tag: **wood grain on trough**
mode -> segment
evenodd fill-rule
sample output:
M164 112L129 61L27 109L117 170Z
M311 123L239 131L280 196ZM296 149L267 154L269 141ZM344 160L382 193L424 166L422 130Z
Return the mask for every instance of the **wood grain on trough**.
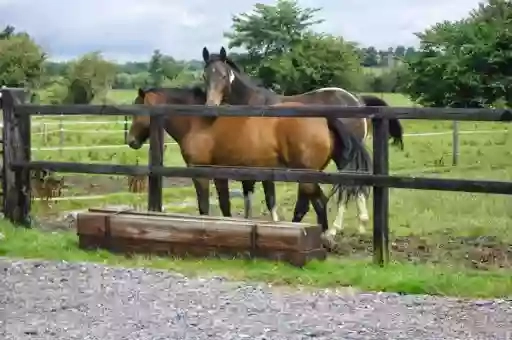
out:
M322 248L320 227L312 225L287 223L279 223L238 219L215 218L211 216L176 216L160 213L121 212L117 213L99 212L88 212L78 214L76 226L81 248L104 248L115 252L132 253L151 253L179 255L208 256L217 255L261 257L286 261L299 266L303 265L312 258L325 259L325 252Z

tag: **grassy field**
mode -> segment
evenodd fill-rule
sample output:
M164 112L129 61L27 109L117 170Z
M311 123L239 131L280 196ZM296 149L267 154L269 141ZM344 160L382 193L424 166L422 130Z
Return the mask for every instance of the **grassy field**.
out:
M0 242L0 255L94 260L110 263L163 267L190 272L201 272L205 270L242 278L266 280L282 283L312 284L321 286L350 284L369 289L463 295L494 296L512 294L512 280L501 268L510 269L512 265L512 220L511 199L504 196L391 189L390 198L390 227L392 234L392 257L397 263L385 269L378 269L367 265L371 250L371 235L360 235L356 233L357 222L353 203L349 208L346 219L346 231L339 239L341 257L322 263L313 264L304 270L282 269L283 265L255 262L152 260L143 259L129 260L103 253L86 253L76 250L76 239L72 232L60 231L56 234L41 233L37 231L14 230L10 225L0 225L0 232L6 235L6 240ZM502 132L507 127L503 124L461 123L460 130L476 131L489 130L496 132L481 134L464 134L460 136L460 165L455 168L451 166L451 135L405 137L405 152L390 148L390 165L392 173L420 176L512 180L512 132ZM45 139L41 134L33 136L33 159L131 164L147 162L147 147L137 151L125 147L108 149L86 149L89 145L123 144L123 118L91 117L57 117L32 119L38 123L57 124L62 119L64 128L72 131L64 131L63 146L83 146L81 150L44 150L40 148L59 147L59 133L46 133ZM145 205L146 195L131 195L126 193L126 179L114 176L66 176L65 196L104 195L90 200L74 199L58 201L51 209L35 202L33 211L40 219L43 228L54 230L56 219L67 211L114 204ZM197 214L194 191L187 180L168 182L163 194L167 210ZM296 185L289 183L277 183L280 215L289 220L295 203ZM449 131L452 122L403 121L406 134ZM176 145L167 145L164 162L168 165L183 165ZM392 106L413 106L408 99L398 94L383 94L384 99ZM134 98L135 91L113 91L109 96L112 101L130 103ZM255 214L268 215L264 207L262 189L257 187ZM233 212L240 215L244 208L240 198L232 198ZM76 125L70 122L77 120L103 122L95 125ZM33 127L33 133L43 132L42 124ZM310 212L305 218L314 222L314 213ZM46 130L56 129L59 125L47 125ZM231 188L240 188L240 183L232 183ZM336 208L331 204L331 220ZM213 206L213 214L220 215L218 209Z

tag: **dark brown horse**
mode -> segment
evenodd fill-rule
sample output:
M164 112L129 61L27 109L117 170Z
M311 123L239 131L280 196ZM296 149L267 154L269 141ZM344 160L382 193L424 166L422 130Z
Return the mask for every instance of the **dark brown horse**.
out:
M361 100L346 90L339 88L324 88L298 95L288 96L279 95L267 89L260 87L257 83L247 76L227 57L225 49L221 48L220 54L210 54L208 50L203 48L203 59L205 63L205 78L207 89L207 104L216 105L222 102L234 105L260 105L293 102L305 104L325 104L351 106L363 106ZM369 219L366 202L370 191L357 187L339 191L344 196L339 199L345 204L340 204L337 216L330 233L333 237L343 227L343 215L346 205L351 197L356 196L359 220L360 221L359 230L365 233L365 226ZM352 133L362 141L368 136L368 119L360 118L342 118L338 119L345 124ZM390 123L390 135L396 144L403 148L403 130L398 120L392 119ZM294 220L300 221L310 208L307 203L296 209ZM362 96L363 101L375 106L387 105L384 101L378 101L377 96ZM347 170L356 170L348 168Z
M275 166L323 170L332 158L339 170L347 168L354 171L369 172L370 158L359 134L365 135L367 131L366 119L309 118L249 117L230 118L237 124L228 125L232 130L224 130L227 139L247 141L248 145L244 147L246 155L234 152L228 158L229 163L241 163L232 165L261 166ZM207 105L219 105L224 102L234 105L273 105L296 106L317 103L332 104L349 103L355 106L363 105L356 97L344 90L323 89L296 96L280 96L266 89L257 86L250 78L246 76L227 58L226 51L222 48L220 54L209 54L208 50L203 48L203 58L205 62L204 75L207 94ZM318 221L327 232L327 222L324 217L326 199L319 185L308 183L299 183L299 191L293 219L294 222L301 221L308 210L310 201L318 217ZM339 200L347 202L352 197L362 198L361 206L366 209L365 201L368 194L368 188L358 186L346 188L337 185L334 190L339 193ZM332 228L327 236L334 236L337 231ZM353 153L353 156L340 156L340 153ZM260 142L263 146L254 145L255 141ZM332 154L324 154L328 150L332 150ZM219 162L227 162L226 159L218 159ZM336 140L345 142L336 145ZM279 128L268 130L274 126ZM277 142L282 140L287 142ZM242 143L237 141L237 145Z
M188 88L161 88L139 89L134 104L167 104L204 105L206 101L206 93L199 87L195 86ZM197 117L187 116L167 116L165 122L165 129L170 136L181 146L183 140L198 121ZM149 137L150 131L150 120L149 116L133 116L127 139L127 143L131 149L140 149ZM275 186L273 182L263 182L266 203L274 221L278 220L275 196ZM209 191L205 192L196 180L193 180L197 195L199 214L209 214ZM242 181L245 210L245 218L251 217L251 199L254 191L255 181ZM217 188L219 195L219 204L221 211L224 216L231 216L229 200L229 192L225 193ZM216 119L214 118L207 118L212 122Z

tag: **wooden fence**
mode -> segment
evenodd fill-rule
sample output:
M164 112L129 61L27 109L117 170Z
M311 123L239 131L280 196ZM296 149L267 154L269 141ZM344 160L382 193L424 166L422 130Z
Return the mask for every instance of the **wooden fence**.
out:
M324 105L292 108L288 107L245 106L209 107L198 105L161 105L152 107L140 105L37 105L16 103L10 91L2 91L4 122L6 184L5 189L5 216L15 223L27 225L30 208L30 169L46 169L59 172L126 175L149 175L148 210L162 211L162 177L178 177L193 178L197 177L242 180L298 182L314 182L324 184L366 185L373 186L373 239L374 261L381 265L387 262L389 254L388 246L389 188L398 188L503 194L512 195L512 182L394 176L389 176L388 143L388 118L464 121L512 121L512 112L508 110L488 109L470 109L367 107L350 108ZM371 117L373 126L373 174L339 173L299 170L225 167L163 167L163 144L162 115L172 112L176 115L208 116L307 117ZM31 161L30 152L30 115L55 115L59 114L75 115L151 115L150 156L148 166L73 163L65 162Z

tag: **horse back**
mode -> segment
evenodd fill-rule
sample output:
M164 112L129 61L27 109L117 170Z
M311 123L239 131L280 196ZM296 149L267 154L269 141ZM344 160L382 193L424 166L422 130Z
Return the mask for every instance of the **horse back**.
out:
M290 103L290 106L299 105L312 105L316 104L327 105L339 105L343 103L343 99L339 97L340 92L327 90L325 91L314 91L292 96L281 96L282 103ZM347 128L359 138L362 139L366 138L368 131L368 123L366 119L362 118L339 118Z

